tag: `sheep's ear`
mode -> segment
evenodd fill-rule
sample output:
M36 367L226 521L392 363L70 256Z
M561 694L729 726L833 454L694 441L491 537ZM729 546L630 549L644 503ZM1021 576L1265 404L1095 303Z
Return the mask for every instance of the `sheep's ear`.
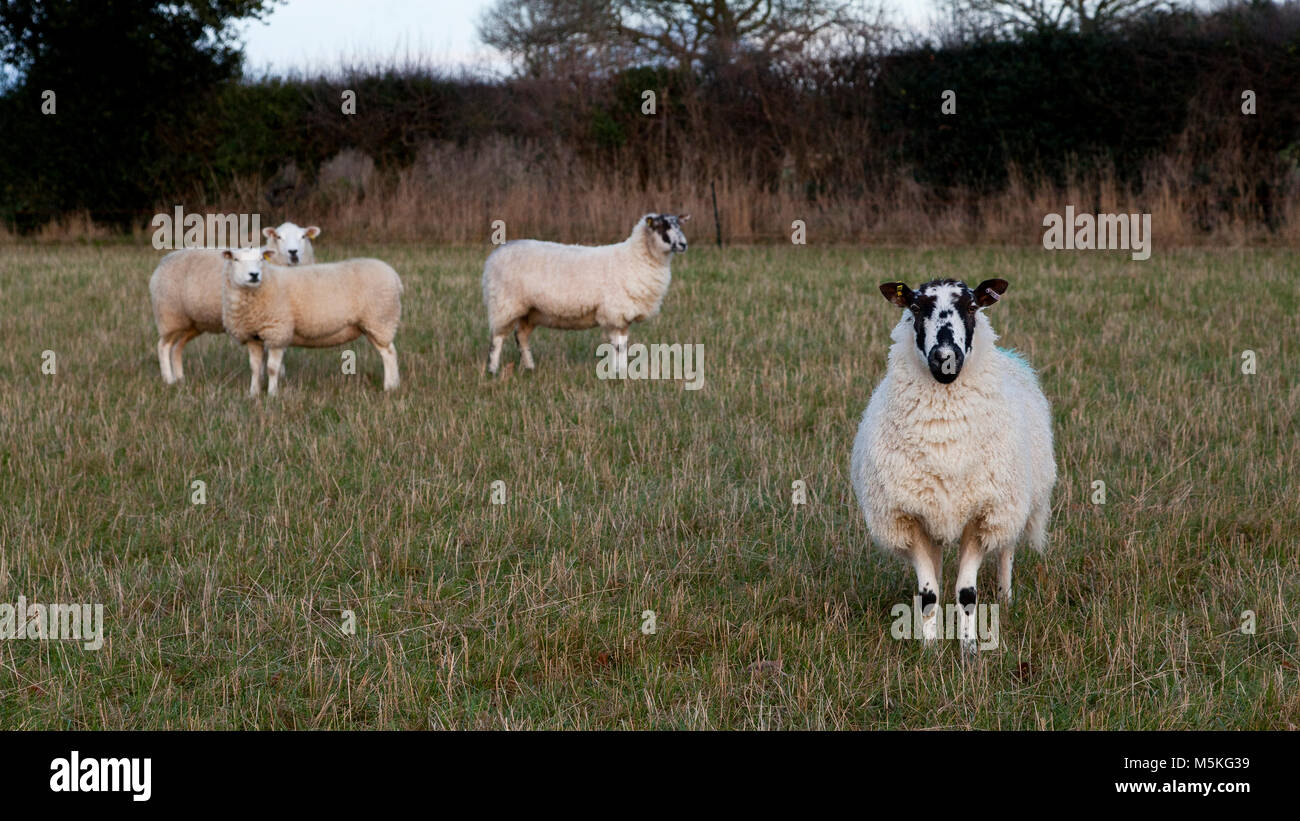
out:
M234 257L231 251L227 249L222 251L222 257L228 260L233 260Z
M262 250L261 258L266 261L270 261L274 255L273 251L269 249Z
M318 226L309 226L305 231L305 236L309 239L314 239L320 234L321 230Z
M912 302L914 295L910 288L904 282L889 282L880 284L880 290L882 294L887 300L901 308L907 308Z
M1007 281L995 278L986 280L974 289L974 294L976 305L981 308L989 306L997 302L1008 287Z
M268 239L274 239L276 236L276 232L275 228L267 227L262 230L263 235Z
M690 214L684 214L678 216L678 222L685 222L690 220L691 216Z

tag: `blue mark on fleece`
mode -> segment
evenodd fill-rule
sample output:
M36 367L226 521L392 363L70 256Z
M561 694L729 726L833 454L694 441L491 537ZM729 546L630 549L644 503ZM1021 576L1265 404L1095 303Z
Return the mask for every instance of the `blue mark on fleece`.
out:
M1029 373L1034 374L1035 372L1032 366L1022 353L1014 349L996 347L995 349Z

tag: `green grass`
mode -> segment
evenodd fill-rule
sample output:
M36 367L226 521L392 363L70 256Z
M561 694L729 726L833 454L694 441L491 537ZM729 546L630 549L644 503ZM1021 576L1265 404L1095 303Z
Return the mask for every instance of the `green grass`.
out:
M6 246L0 277L0 601L103 602L107 643L97 652L71 642L0 641L0 728L1288 728L1300 723L1300 586L1297 418L1300 414L1300 254L1279 251L1167 252L1137 264L1118 254L936 249L694 248L680 262L661 317L632 329L632 342L703 342L705 388L691 392L674 382L604 382L595 378L596 333L536 332L537 372L489 382L481 373L487 345L478 279L486 249L321 246L322 258L371 253L392 262L406 283L399 392L382 394L378 355L358 340L359 376L342 375L339 350L289 352L282 396L249 400L246 356L227 337L203 336L188 347L186 384L167 389L159 378L146 283L158 254L124 247ZM1054 411L1059 473L1047 555L1022 552L1016 568L1017 603L1001 610L1003 649L964 663L954 641L930 647L890 638L891 606L911 600L912 569L871 547L846 475L856 424L884 368L889 329L899 313L878 296L880 280L1006 277L1012 288L989 315L997 331L1038 368ZM791 506L791 482L807 482L807 507ZM488 503L493 480L507 483L507 505ZM1244 609L1259 614L1255 636L1238 631ZM1257 351L1258 373L1241 374L1242 350ZM994 561L981 572L980 594L991 601ZM56 351L57 375L41 374L41 351ZM658 633L642 635L641 611L656 611ZM190 504L192 481L206 482L207 505ZM943 591L950 602L956 554L949 551ZM356 612L356 635L339 631L342 610ZM1106 482L1107 504L1091 504L1092 481Z

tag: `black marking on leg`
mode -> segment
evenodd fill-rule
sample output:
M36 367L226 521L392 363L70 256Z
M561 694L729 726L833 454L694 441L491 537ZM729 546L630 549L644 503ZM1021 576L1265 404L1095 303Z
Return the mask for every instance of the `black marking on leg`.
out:
M926 613L937 601L937 595L933 591L923 590L919 593L923 613Z
M958 595L959 603L964 609L972 607L976 603L977 599L976 591L974 587L967 587L959 590Z

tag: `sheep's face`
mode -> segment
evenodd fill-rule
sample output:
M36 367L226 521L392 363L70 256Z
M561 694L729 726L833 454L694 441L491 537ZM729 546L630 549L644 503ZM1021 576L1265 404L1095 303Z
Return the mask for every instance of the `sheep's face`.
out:
M915 331L916 350L935 380L947 385L956 380L973 343L977 311L995 303L1006 290L1009 284L1003 279L987 279L973 290L961 281L945 279L925 282L914 291L902 282L883 283L880 287L882 294L891 302L908 311Z
M280 264L296 265L301 262L310 246L310 241L319 235L320 229L316 226L302 228L291 222L286 222L278 227L262 229L267 241L267 246L274 254Z
M681 253L687 251L687 241L680 224L690 219L690 215L649 214L645 217L645 221L656 247L664 254Z
M239 249L223 251L223 256L228 262L226 268L228 280L236 287L253 288L259 287L264 280L263 273L263 262L270 259L273 253L270 249L264 250L253 248L251 249Z

